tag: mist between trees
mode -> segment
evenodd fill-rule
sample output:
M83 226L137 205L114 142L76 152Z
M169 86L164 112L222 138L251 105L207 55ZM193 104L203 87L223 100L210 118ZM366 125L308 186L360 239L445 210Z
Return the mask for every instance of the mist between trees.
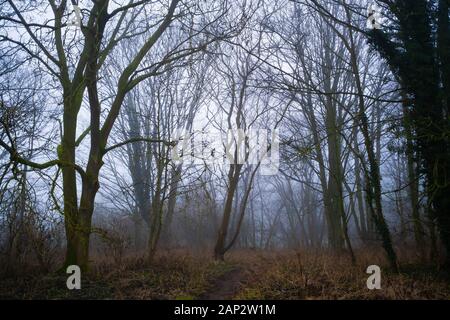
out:
M392 270L399 270L398 250L412 249L422 262L450 265L449 129L450 41L448 1L402 0L378 1L384 20L380 28L367 28L367 9L372 2L363 1L267 0L73 1L60 0L24 1L0 0L0 235L2 269L10 272L33 260L48 270L75 264L87 271L91 257L107 253L118 261L128 254L138 252L150 263L159 249L180 248L209 250L216 260L223 260L232 248L268 249L329 248L356 263L355 248L383 248ZM204 132L208 141L229 149L230 159L244 160L219 163L177 152ZM249 134L254 129L269 133L259 140L261 153L276 157L276 174L262 175L262 157L250 162ZM81 15L80 25L73 22L77 1ZM228 139L228 132L243 132ZM279 133L276 144L273 139L272 132ZM180 140L180 131L190 138Z

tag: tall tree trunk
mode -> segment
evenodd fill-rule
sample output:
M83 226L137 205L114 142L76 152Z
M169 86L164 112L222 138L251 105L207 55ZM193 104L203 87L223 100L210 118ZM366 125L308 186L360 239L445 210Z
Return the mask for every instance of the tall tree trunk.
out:
M225 253L232 248L239 235L240 231L244 218L246 210L249 197L253 186L253 182L257 171L260 166L260 162L256 166L251 173L251 175L246 184L246 188L244 192L243 198L242 198L239 210L239 215L234 234L229 243L224 249L223 252Z
M150 216L149 234L148 245L148 262L151 262L153 259L157 249L157 245L159 241L162 228L163 212L163 207L162 182L163 184L162 177L165 166L160 162L164 160L158 160L157 167L157 173L155 189L152 199L151 212L149 212Z
M357 119L357 123L363 136L365 148L367 153L368 161L368 169L364 170L366 175L366 193L367 201L371 215L378 232L382 239L382 245L386 253L392 269L397 273L399 269L397 260L397 256L394 250L391 237L391 234L383 214L382 203L381 182L379 166L374 149L373 143L370 136L369 128L364 99L364 92L360 78L356 50L353 37L353 31L349 27L349 47L352 71L353 71L358 97L358 102L359 114ZM346 8L348 21L351 21L348 8Z
M76 172L74 167L69 164L75 164L75 151L76 119L77 115L76 106L69 102L64 105L63 124L64 122L62 142L60 146L58 146L58 156L66 165L62 165L63 191L64 213L64 217L66 237L66 253L64 267L78 264L77 256L78 248L78 236L77 232L78 224L78 204L77 189Z
M216 243L214 250L214 256L215 260L224 260L225 248L225 244L229 226L232 211L233 201L236 189L238 184L240 173L242 166L241 164L231 164L229 169L228 176L228 187L226 199L224 208L221 226L220 226Z
M331 199L329 192L329 187L326 176L326 169L324 157L322 152L321 144L321 140L319 136L316 118L314 112L313 104L310 96L308 96L307 106L308 110L305 114L310 124L313 137L314 146L318 164L319 164L319 177L321 185L323 197L324 211L325 218L327 227L328 242L329 246L334 247L336 246L336 236L335 219L336 213L333 209Z

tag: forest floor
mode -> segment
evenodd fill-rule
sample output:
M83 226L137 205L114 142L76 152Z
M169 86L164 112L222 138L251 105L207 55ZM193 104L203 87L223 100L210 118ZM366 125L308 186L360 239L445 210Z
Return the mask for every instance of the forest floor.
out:
M232 299L240 289L241 282L244 280L244 276L243 271L240 267L235 267L229 271L224 273L213 281L211 286L203 293L196 299L201 300L223 300Z
M66 286L67 274L30 272L0 277L0 299L176 299L181 300L206 299L450 299L450 278L435 267L418 264L410 257L403 257L401 261L401 271L398 275L389 270L382 253L357 252L357 265L352 265L348 256L344 254L339 255L324 251L293 251L273 252L249 250L238 250L227 255L225 262L216 262L205 254L196 254L183 251L174 251L160 252L151 265L146 265L143 258L129 257L119 262L98 259L88 274L82 275L81 290L68 290ZM368 290L366 284L367 278L366 267L373 264L380 265L382 272L380 290Z

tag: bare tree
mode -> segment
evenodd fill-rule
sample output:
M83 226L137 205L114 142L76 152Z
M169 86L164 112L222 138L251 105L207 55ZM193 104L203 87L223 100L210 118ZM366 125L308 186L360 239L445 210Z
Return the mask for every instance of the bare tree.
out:
M221 5L193 3L185 4L178 0L172 0L167 8L163 2L137 1L113 7L109 0L96 1L88 8L82 9L81 33L67 29L67 16L70 5L64 0L58 5L54 0L48 2L53 18L30 23L26 15L47 8L43 2L18 5L12 1L8 1L10 13L7 19L12 28L16 28L29 43L22 41L13 35L2 35L2 40L36 61L56 80L62 93L59 100L63 106L61 143L57 147L57 158L41 163L31 161L18 154L15 146L1 141L1 145L12 155L14 161L42 170L55 166L61 166L63 182L64 212L67 242L67 251L65 265L77 264L83 269L87 269L89 258L89 241L95 197L99 188L99 174L106 153L129 142L125 141L108 147L108 140L127 94L141 82L163 71L169 66L193 53L204 51L210 43L229 34L230 29L236 31L236 25L241 26L242 21L238 19L236 23L229 28L223 28L218 34L215 29L216 24L227 8ZM134 38L140 47L126 65L118 72L115 94L103 103L99 86L104 69L108 67L108 58L118 43ZM204 19L195 19L194 32L190 36L173 44L171 48L162 53L151 55L152 50L169 27L175 20L182 25L184 17L200 15L205 11L212 12ZM80 111L85 93L89 112L89 125L79 137L76 136ZM85 166L80 165L77 148L88 134L90 138L87 162ZM145 19L144 28L130 31L133 22L139 19ZM171 145L173 142L139 136L140 140ZM77 183L76 173L81 177L81 195L78 202ZM188 44L189 40L196 41L198 34L209 34L193 46ZM43 35L42 30L49 32L51 37ZM73 36L82 38L74 42ZM160 16L154 12L163 12Z

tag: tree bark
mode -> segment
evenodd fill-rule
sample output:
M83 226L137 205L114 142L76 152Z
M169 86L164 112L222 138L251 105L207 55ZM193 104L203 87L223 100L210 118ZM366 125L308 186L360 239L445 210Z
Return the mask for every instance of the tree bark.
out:
M242 166L241 164L231 164L229 168L228 177L228 187L221 226L220 226L216 243L214 250L214 256L215 260L219 260L223 261L225 252L225 243L229 227L229 224L231 216L234 196L239 180L240 173Z

